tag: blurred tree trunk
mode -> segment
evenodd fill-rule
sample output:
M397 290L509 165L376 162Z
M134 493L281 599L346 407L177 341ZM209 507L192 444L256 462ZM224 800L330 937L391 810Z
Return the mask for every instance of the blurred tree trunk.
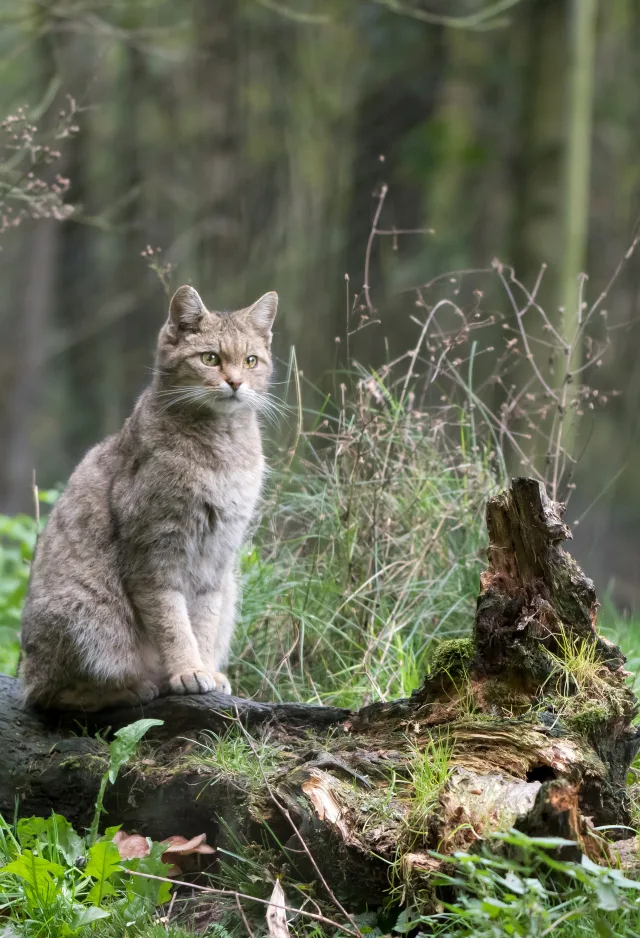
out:
M437 105L430 126L431 171L427 178L427 206L429 226L434 228L434 235L429 244L430 261L424 280L448 270L455 270L470 266L478 199L484 194L470 185L474 149L477 145L476 123L478 112L480 84L474 80L483 69L478 69L478 60L484 58L491 46L486 37L461 29L444 29L443 36L445 61L440 80ZM479 263L485 263L491 258L483 259Z
M274 259L277 276L286 286L283 325L287 345L295 345L299 363L305 372L320 376L335 365L336 336L345 337L344 275L346 270L341 234L344 229L355 141L352 118L357 95L357 67L362 53L358 47L358 37L339 2L333 0L324 7L333 19L332 25L313 26L292 23L280 38L277 57L272 60L271 83L275 100L281 79L276 71L278 62L286 61L286 72L289 89L281 132L281 144L285 157L278 201L274 213L274 243L281 246Z
M207 0L193 0L195 57L193 93L196 101L197 136L194 157L194 170L199 176L199 204L195 205L194 222L196 233L195 269L198 287L213 308L236 307L242 303L246 254L242 213L244 202L242 195L244 156L241 135L239 45L241 30L239 22L239 5L233 0L219 0L214 5Z
M23 288L12 317L11 329L8 333L5 354L8 366L3 386L6 397L1 409L0 431L5 457L1 464L4 479L0 478L0 490L3 494L2 507L8 513L28 509L32 502L31 490L32 473L35 469L34 441L42 398L43 384L44 349L51 325L54 295L56 255L60 229L58 221L47 219L31 222L29 233L25 232Z
M21 274L17 279L9 324L4 333L3 348L4 367L0 403L0 438L5 456L0 462L0 498L4 512L28 510L32 500L31 491L32 473L35 468L34 442L43 387L44 352L51 329L54 303L56 256L60 225L52 219L25 221L16 236L21 239L22 245L16 265ZM42 101L56 74L56 66L52 36L43 23L49 13L45 6L31 27L41 33L34 47L35 98ZM53 105L40 121L41 127L51 123L50 113L56 113ZM57 171L65 171L58 163Z
M422 154L424 139L433 129L431 125L443 83L447 79L443 29L435 27L422 28L417 32L408 31L406 21L380 8L359 40L369 42L368 56L369 68L365 71L354 117L354 152L346 233L346 260L353 294L361 294L364 281L364 263L367 244L382 182L390 187L378 227L407 229L430 226L430 207L423 197L428 179L438 171L431 164L433 153ZM399 296L394 304L390 297L399 284L391 282L397 269L393 238L379 237L372 246L369 278L373 305L385 310L389 324L379 329L366 329L352 339L352 356L363 362L377 362L388 353L385 340L389 339L391 357L413 341L414 329L405 314L406 300ZM407 235L399 240L402 259L410 265L413 256L417 283L428 278L430 251L424 249L424 239ZM392 50L392 62L383 61L379 43L384 35L387 48Z
M562 160L566 111L564 89L566 74L566 15L565 0L538 0L524 6L521 27L523 43L524 66L521 78L522 98L517 152L514 165L515 204L511 258L519 280L531 287L543 264L549 265L540 294L541 304L553 320L557 319L557 310L551 305L557 299L557 272L555 266L562 252L559 223L562 200Z
M559 262L562 255L562 164L565 140L566 106L565 88L567 71L566 59L567 13L566 0L538 0L523 6L519 29L520 55L524 63L520 76L521 109L516 133L517 149L513 163L514 206L510 261L518 278L530 291L546 267L536 299L557 328L559 319L558 302ZM565 363L552 354L542 355L539 340L549 340L542 319L534 309L528 313L524 324L538 358L539 368L550 386L556 384L555 376ZM522 450L539 471L544 471L548 448L549 420L541 426L532 426L531 421L523 419L520 425ZM531 381L533 372L525 357L515 378L518 388ZM501 292L500 303L505 311L510 307L506 296ZM530 390L539 394L542 389L536 384ZM517 298L524 304L524 298L520 293Z
M56 301L59 325L68 345L61 357L64 385L63 407L66 416L62 423L62 451L70 469L81 458L90 443L95 442L97 418L101 406L97 378L102 353L96 349L95 339L83 340L83 334L92 318L92 297L95 287L93 280L95 274L92 263L92 230L80 221L70 220L62 230ZM81 208L85 206L88 198L88 146L86 134L82 132L68 144L69 174L71 181L70 200Z
M583 361L582 341L577 339L582 319L582 292L579 286L579 275L585 272L588 234L592 123L596 42L597 0L572 0L570 11L569 45L570 49L569 104L567 124L564 187L562 268L560 278L559 295L565 341L574 347L569 364L571 371L578 371ZM567 427L565 444L571 446L575 440L576 430ZM575 399L580 378L570 388L568 404Z
M162 309L158 310L158 317L136 315L138 305L145 292L141 285L144 281L145 267L140 253L146 248L145 221L145 180L143 128L146 117L145 98L151 95L148 83L148 69L145 55L133 41L122 49L122 63L118 78L116 143L118 156L119 184L123 207L118 219L118 239L115 268L115 287L122 307L130 311L118 320L109 331L110 352L106 358L103 378L105 393L109 395L109 402L103 409L106 432L113 432L120 427L138 393L149 380L149 372L144 369L151 361L150 352L155 343L155 337L162 321ZM141 25L140 15L132 8L127 15L127 28L134 29Z

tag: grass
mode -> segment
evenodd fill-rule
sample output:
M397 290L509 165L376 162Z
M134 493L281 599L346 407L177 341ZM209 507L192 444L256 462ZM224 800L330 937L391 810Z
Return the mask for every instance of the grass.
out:
M582 638L575 639L562 625L557 636L558 648L558 653L549 651L548 654L554 664L558 683L558 690L561 696L569 700L577 694L588 692L593 693L599 684L603 667L598 655L598 650L595 642Z
M472 447L470 426L462 412L448 429L416 408L411 410L377 378L357 383L353 397L332 413L330 403L315 417L310 432L301 433L290 465L275 465L266 492L262 521L244 561L244 601L236 636L232 681L243 694L355 706L369 700L406 696L418 685L437 640L468 633L483 563L485 499L497 487L488 456Z
M220 735L208 730L202 731L186 758L187 762L212 775L213 779L224 778L233 783L240 784L244 787L251 784L260 785L277 765L277 750L262 737L252 738L241 728L233 726L224 734Z
M407 826L413 831L424 832L426 823L432 813L441 791L449 777L451 770L451 759L454 743L446 736L432 736L423 749L413 748L409 770L410 774L409 786L412 804Z
M19 652L18 634L22 607L26 593L29 573L29 564L36 541L36 521L25 514L12 517L0 515L0 673L15 673Z

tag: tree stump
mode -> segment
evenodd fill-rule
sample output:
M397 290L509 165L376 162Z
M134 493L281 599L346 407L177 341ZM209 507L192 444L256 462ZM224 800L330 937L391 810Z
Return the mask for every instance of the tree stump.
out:
M516 827L531 834L560 835L595 860L610 860L609 847L598 827L620 825L609 832L611 840L627 838L632 809L625 779L640 745L640 731L632 725L638 701L628 688L620 650L596 632L597 601L593 585L560 544L571 535L562 520L563 506L548 500L542 484L518 477L507 491L487 501L488 568L483 575L471 636L440 643L421 687L408 699L374 703L353 713L333 707L262 703L214 694L157 699L143 708L90 714L40 714L19 710L17 682L0 678L0 813L12 818L17 798L20 815L63 813L78 827L88 825L100 777L106 766L106 743L96 738L144 716L165 720L150 735L139 757L107 792L105 822L158 839L177 833L188 837L205 832L214 848L233 842L267 842L278 859L306 879L322 880L350 910L381 903L391 884L401 884L406 895L429 887L429 877L439 862L432 854L469 848L493 831ZM198 743L202 730L236 740L235 764L223 760L216 736Z

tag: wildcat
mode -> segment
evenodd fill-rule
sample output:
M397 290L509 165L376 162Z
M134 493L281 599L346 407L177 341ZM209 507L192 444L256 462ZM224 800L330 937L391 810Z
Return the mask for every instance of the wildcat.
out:
M142 394L122 429L90 450L74 471L41 536L34 557L22 623L22 661L20 671L26 703L43 708L94 710L113 705L144 703L163 693L194 694L215 690L230 693L229 682L223 672L233 631L238 589L235 569L237 556L260 493L264 466L257 415L271 407L267 389L271 372L271 330L277 307L277 295L269 292L251 306L232 313L209 312L192 286L181 286L171 300L168 319L160 331L152 383Z

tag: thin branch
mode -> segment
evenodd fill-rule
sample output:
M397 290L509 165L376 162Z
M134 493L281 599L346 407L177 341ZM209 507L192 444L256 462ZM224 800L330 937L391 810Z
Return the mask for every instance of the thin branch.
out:
M234 899L243 899L269 906L271 901L237 891L214 887L207 887L196 884L160 876L127 869L123 871L130 875L152 880L164 882L177 886L184 886L194 890L209 894L227 896ZM284 906L285 910L335 927L355 938L362 938L361 932L352 930L346 926L319 914L309 912L289 906Z
M375 313L375 310L371 302L369 278L370 270L370 261L372 248L377 232L377 225L388 190L388 186L383 183L368 240L365 257L364 278L364 282L363 286L366 304L370 313Z
M236 714L236 720L250 747L256 759L266 788L273 802L290 824L294 834L312 865L328 896L353 927L355 934L362 938L361 933L352 917L346 910L335 895L325 878L309 848L292 818L288 809L276 796L264 771L260 757L255 747L254 741L239 718Z
M469 29L486 28L486 24L504 12L515 6L521 0L499 0L478 13L459 16L449 16L432 13L416 7L410 6L400 0L374 0L380 5L385 7L394 13L407 16L428 24L439 25L455 28L465 28ZM492 25L501 25L502 21Z

